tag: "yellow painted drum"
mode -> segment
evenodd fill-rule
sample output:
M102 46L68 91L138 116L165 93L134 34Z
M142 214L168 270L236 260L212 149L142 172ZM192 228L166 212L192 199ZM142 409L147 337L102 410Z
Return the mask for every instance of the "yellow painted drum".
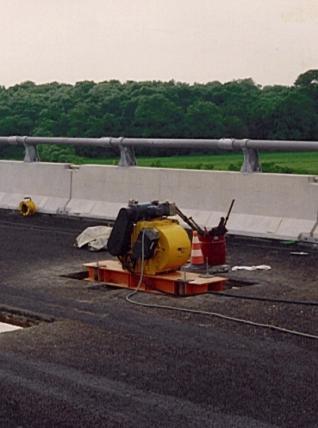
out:
M25 197L20 203L18 209L21 215L27 217L25 216L30 216L36 213L37 209L35 204L33 200L29 197Z
M143 229L148 228L157 230L159 234L159 241L152 258L144 261L144 273L147 275L152 275L160 273L173 271L177 270L188 261L191 251L191 243L187 233L183 227L181 227L177 220L169 219L155 219L147 221L139 221L134 228L131 241L132 246L133 246L139 234ZM141 262L139 261L134 272L140 272L141 268Z

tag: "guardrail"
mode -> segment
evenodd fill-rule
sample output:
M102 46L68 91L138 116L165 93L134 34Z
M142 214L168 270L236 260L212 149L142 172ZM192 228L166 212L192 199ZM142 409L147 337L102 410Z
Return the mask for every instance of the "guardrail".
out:
M261 172L260 151L318 151L318 141L303 141L269 140L237 139L226 138L222 139L176 139L154 138L127 138L123 137L81 138L47 137L17 136L0 136L0 144L23 145L25 149L24 162L35 162L40 160L37 151L37 145L42 144L48 144L86 146L95 146L113 148L117 148L120 153L120 159L118 165L123 167L134 166L137 164L134 151L136 147L151 147L171 149L182 148L221 150L230 151L242 151L244 156L241 172L247 173L254 172Z

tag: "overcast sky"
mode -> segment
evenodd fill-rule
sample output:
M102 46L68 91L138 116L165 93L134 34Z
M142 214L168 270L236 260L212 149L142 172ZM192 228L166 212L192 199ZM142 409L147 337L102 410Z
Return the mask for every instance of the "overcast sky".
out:
M102 81L111 79L126 80L174 80L190 82L225 81L250 77L260 84L292 84L299 74L311 68L318 68L318 0L0 0L1 27L0 32L0 85L8 86L28 80L40 83L54 81L73 83L82 80Z

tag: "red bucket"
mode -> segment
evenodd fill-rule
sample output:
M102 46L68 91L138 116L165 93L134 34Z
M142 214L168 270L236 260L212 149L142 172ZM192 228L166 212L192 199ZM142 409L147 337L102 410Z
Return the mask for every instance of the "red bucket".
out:
M226 245L225 236L208 236L198 235L201 246L202 252L204 259L205 263L207 259L209 266L221 265L225 264L226 256Z

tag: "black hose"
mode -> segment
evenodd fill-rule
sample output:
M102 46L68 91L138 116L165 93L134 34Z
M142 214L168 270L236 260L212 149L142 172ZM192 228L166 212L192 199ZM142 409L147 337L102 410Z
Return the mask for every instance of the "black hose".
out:
M210 294L227 297L232 298L236 298L240 299L249 300L261 301L277 303L290 304L302 305L313 306L318 306L318 301L313 301L295 300L277 299L264 297L260 297L247 295L236 295L223 292L214 292L212 291L207 294Z

